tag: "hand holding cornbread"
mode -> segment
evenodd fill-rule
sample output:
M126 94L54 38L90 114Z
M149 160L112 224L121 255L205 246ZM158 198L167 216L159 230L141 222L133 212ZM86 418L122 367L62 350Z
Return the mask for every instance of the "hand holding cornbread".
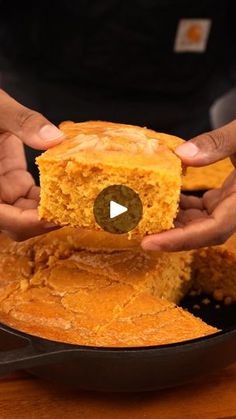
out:
M2 156L0 170L1 203L0 208L0 229L5 232L16 240L22 240L45 232L45 228L49 230L56 227L47 222L38 220L39 189L35 184L31 175L27 170L23 147L24 143L36 149L47 149L61 142L63 138L62 132L49 122L41 115L19 104L4 92L0 90L0 138ZM178 198L176 194L165 197L159 185L157 189L159 194L152 197L153 205L147 202L147 215L145 223L141 225L141 234L160 232L160 234L144 238L143 247L147 249L170 251L175 251L200 247L224 242L236 229L235 214L235 201L236 176L234 171L228 178L222 188L207 192L202 199L182 196L180 202L180 210L173 229L165 232L160 231L171 228L171 222L177 210ZM236 142L234 136L236 130L235 121L222 128L197 137L186 144L180 145L175 151L186 166L198 167L210 164L228 156L233 156L236 151ZM147 132L148 145L144 165L144 169L152 159L151 155L156 145L166 148L164 160L156 162L162 164L165 159L170 161L170 172L175 167L175 172L170 178L172 186L176 185L177 195L180 186L179 182L175 183L175 176L180 177L179 165L173 155L173 150L182 140L164 134L157 134L150 130L139 128L135 135L130 125L128 148L123 155L131 155L129 163L132 172L135 161L132 156L133 150L138 144L142 148L144 138ZM150 214L157 216L155 208L155 200L158 196L158 200L165 204L156 225L152 223ZM127 132L122 131L122 124L113 137L113 147L118 149L124 147L119 142L122 136L127 136ZM106 138L104 146L109 158L109 145ZM106 133L108 137L112 132L112 126L117 124L111 124ZM72 134L75 126L84 124L75 124L68 127ZM148 195L146 190L142 201L148 201ZM161 168L158 175L161 179L164 173ZM82 141L88 149L93 145ZM132 135L138 137L130 142ZM168 184L167 193L172 188ZM62 145L61 151L68 148ZM233 164L236 158L232 158ZM139 149L137 154L143 150ZM168 209L170 211L168 220Z
M180 210L176 222L176 228L158 235L145 238L143 242L143 247L150 250L177 251L185 250L224 243L236 230L236 172L234 169L220 188L208 191L200 198L189 196L182 196L180 203ZM203 134L178 147L175 151L182 161L186 166L199 167L208 165L221 160L227 157L231 157L231 160L235 167L236 161L236 122L234 121L221 128L208 133Z
M181 168L176 155L182 158L182 162L186 165L198 166L210 164L232 154L236 146L233 140L234 124L198 137L185 144L178 138L139 127L95 121L75 124L71 122L63 123L61 127L67 139L64 143L46 153L38 159L41 175L41 184L43 188L41 197L40 216L62 225L70 224L75 227L97 229L92 213L93 203L100 190L111 184L125 184L131 186L139 195L143 203L143 218L137 228L130 232L130 235L148 236L143 239L143 249L153 250L174 251L196 248L224 242L235 230L236 224L234 217L235 207L235 172L233 172L221 188L208 192L201 198L181 196L179 210L174 229L172 224L177 212L180 189ZM196 153L196 144L199 144L199 154ZM190 150L189 157L183 150ZM218 138L223 139L222 145ZM55 193L59 194L55 200ZM232 138L228 137L230 131Z
M39 188L36 186L33 178L27 170L26 162L23 145L24 143L36 149L46 149L60 142L62 138L62 133L44 117L38 113L23 106L18 103L4 92L0 89L0 229L16 240L24 240L32 236L44 233L54 228L47 223L38 220L38 216L37 209L39 201Z

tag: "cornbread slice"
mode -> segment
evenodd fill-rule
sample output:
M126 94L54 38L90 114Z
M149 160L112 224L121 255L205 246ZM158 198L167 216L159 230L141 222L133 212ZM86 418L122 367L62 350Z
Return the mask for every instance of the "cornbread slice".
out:
M91 229L101 229L96 223L93 212L93 205L96 198L103 189L112 185L125 185L137 192L143 204L143 216L137 227L132 230L131 235L143 235L155 233L172 228L178 208L181 184L181 161L174 153L175 147L183 142L181 139L144 128L129 125L98 121L91 121L80 123L66 122L59 125L65 136L65 141L42 154L37 160L40 172L41 196L39 211L40 218L55 222L56 224Z
M197 290L213 296L216 300L223 301L227 304L236 300L236 233L224 244L219 246L209 247L197 250L194 255L194 262L193 266L194 272L193 287Z
M229 174L234 170L234 166L229 158L223 160L204 167L188 167L185 175L182 180L182 190L205 190L217 188L221 187L224 181Z
M154 296L138 287L130 281L125 282L99 272L95 273L79 268L74 260L59 260L49 267L37 271L27 282L27 286L22 287L19 279L14 288L5 292L7 285L0 287L0 321L17 329L31 334L58 341L82 345L109 346L117 347L122 346L146 346L177 342L195 338L215 333L217 330L168 301Z

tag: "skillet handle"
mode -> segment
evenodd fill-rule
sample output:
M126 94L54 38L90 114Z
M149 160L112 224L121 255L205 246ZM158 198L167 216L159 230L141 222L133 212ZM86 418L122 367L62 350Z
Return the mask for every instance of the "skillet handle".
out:
M23 369L47 363L47 359L54 353L46 352L42 352L33 347L31 340L20 333L5 326L1 324L0 327L0 337L2 342L2 346L0 343L0 377L10 373L11 372L19 369ZM12 342L14 342L14 349L7 349L12 346ZM1 348L6 348L6 350L4 349L1 350Z
M36 361L38 357L33 348L31 345L22 348L14 349L2 352L0 352L0 377L4 376L16 370L21 369L32 366L32 362L34 359L33 365L38 363L34 361Z

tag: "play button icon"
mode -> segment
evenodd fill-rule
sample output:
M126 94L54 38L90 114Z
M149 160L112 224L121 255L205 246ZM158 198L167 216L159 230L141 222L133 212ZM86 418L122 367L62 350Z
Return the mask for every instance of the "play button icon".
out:
M138 224L142 217L143 210L141 201L138 194L131 188L125 185L111 185L100 192L95 200L93 210L95 219L98 225L105 231L115 234L121 234L126 233L134 229Z
M114 201L110 201L110 217L111 219L116 217L128 211L128 208Z

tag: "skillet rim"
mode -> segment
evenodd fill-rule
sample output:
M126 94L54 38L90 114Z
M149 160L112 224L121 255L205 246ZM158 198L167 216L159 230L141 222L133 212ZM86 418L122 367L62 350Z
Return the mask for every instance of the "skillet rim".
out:
M189 349L200 345L204 345L204 341L207 344L220 340L225 336L236 335L236 326L234 327L223 330L219 330L218 332L208 335L189 340L160 345L143 346L135 347L109 347L95 346L77 345L72 343L56 341L48 339L35 335L30 334L11 327L0 322L0 332L1 334L1 330L16 335L25 339L29 341L33 344L37 341L45 345L45 349L47 349L50 353L50 346L53 345L55 350L55 346L59 347L56 349L60 350L70 351L74 350L101 353L107 353L111 352L118 353L132 353L152 351L156 351L163 352L167 350L173 349L180 350L185 348ZM2 325L4 329L1 329Z

